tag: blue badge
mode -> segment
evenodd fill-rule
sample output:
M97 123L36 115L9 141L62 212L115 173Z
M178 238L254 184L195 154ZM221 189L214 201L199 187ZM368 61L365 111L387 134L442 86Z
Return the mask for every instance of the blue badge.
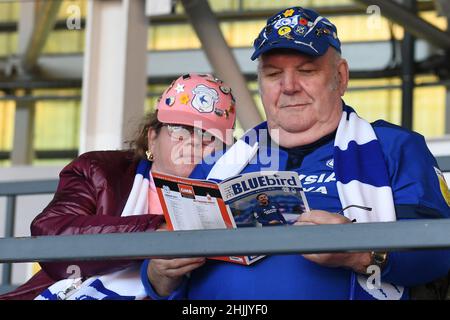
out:
M254 42L254 52L251 59L254 60L264 53L277 48L283 49L291 49L296 50L304 54L315 56L320 56L324 54L330 46L334 47L337 51L341 52L341 45L337 35L337 29L328 19L309 9L305 9L301 7L293 7L281 11L268 19L266 25L261 31L259 35Z

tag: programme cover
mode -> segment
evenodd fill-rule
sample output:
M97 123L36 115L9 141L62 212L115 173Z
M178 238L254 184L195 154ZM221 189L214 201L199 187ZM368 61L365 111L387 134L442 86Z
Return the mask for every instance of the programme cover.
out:
M162 206L169 230L223 229L228 228L255 227L266 227L293 224L302 212L309 211L308 203L297 173L288 171L281 171L277 172L256 172L239 175L218 183L178 177L157 173L152 174ZM231 257L214 257L218 259L247 265L262 258L263 256L235 256Z

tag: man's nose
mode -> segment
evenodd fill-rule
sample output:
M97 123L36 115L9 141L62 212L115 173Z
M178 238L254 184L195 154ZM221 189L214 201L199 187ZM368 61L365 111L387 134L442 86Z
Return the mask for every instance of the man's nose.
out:
M282 83L282 90L284 94L286 94L290 95L295 93L300 90L301 86L298 79L297 78L295 72L288 71L290 72L284 72Z

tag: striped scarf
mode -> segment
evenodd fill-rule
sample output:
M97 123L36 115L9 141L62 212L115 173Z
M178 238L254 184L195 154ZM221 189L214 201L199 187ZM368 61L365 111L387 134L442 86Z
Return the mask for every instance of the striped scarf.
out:
M389 180L388 172L380 144L370 123L359 117L351 107L345 105L343 113L338 127L334 144L334 168L336 176L338 194L343 208L353 204L362 205L373 209L370 215L357 208L350 208L343 213L350 221L356 219L356 223L373 222L385 222L396 221L393 196ZM368 277L352 272L350 299L366 299L372 297L379 300L396 300L403 298L404 288L389 283L381 282L380 287L374 288L368 281Z

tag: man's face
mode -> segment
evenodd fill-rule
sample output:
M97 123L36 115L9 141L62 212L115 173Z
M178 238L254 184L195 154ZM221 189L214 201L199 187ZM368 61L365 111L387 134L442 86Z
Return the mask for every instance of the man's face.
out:
M258 200L260 204L261 205L267 205L269 200L267 195L266 194L262 194L258 196Z
M338 58L330 47L325 55L318 57L312 57L293 51L280 51L270 52L262 56L259 67L259 78L261 95L270 130L279 129L279 144L286 147L292 147L310 143L335 130L339 122L342 111L341 97L344 93L348 82L348 68L345 60Z

